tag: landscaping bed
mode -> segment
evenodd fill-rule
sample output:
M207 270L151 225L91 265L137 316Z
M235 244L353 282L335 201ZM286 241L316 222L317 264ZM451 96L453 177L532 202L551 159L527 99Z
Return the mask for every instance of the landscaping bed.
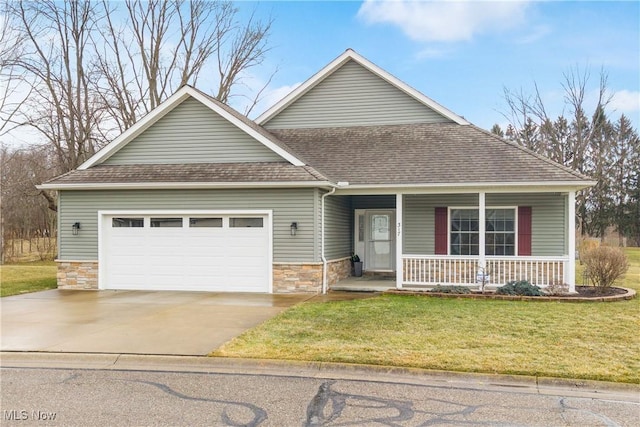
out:
M592 286L576 286L576 294L554 295L534 296L512 295L499 295L492 291L486 291L482 293L478 291L471 291L471 293L459 293L437 292L426 290L405 289L397 290L397 289L386 291L385 294L411 295L445 298L462 298L530 301L601 302L608 302L628 300L635 298L636 294L635 290L626 288L616 287L611 287L603 289L599 289Z

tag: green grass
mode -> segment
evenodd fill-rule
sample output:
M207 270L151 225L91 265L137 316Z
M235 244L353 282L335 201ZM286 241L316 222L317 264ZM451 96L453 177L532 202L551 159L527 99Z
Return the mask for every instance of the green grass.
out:
M262 325L247 332L212 353L217 356L359 363L413 367L459 371L563 377L635 383L640 383L640 300L603 303L534 302L456 299L388 295L369 299L324 303L307 303L296 306ZM640 249L628 249L627 253L632 265L625 279L618 284L640 291Z
M40 261L25 263L0 265L0 297L1 297L56 288L56 266L55 262L49 261Z

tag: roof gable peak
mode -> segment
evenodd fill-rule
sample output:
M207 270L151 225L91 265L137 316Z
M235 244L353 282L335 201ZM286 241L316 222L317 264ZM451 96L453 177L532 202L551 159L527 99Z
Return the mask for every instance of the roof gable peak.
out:
M254 121L258 124L263 125L276 116L281 112L348 62L353 61L421 103L454 122L461 125L469 125L470 123L462 117L454 113L405 83L396 77L381 68L361 55L351 48L347 48L343 53L263 113Z
M242 131L274 152L285 160L296 166L304 166L304 162L282 147L266 132L238 112L214 98L189 85L185 85L168 98L157 107L112 141L76 169L83 170L99 164L105 161L181 104L188 98L192 98L198 101Z

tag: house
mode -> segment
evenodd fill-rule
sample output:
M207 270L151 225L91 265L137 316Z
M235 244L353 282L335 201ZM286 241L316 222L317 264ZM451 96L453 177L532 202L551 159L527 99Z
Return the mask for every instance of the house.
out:
M59 240L58 287L68 289L135 289L251 292L324 292L351 274L350 256L354 251L364 261L364 271L395 274L397 288L454 284L477 286L480 280L496 287L514 279L528 279L534 284L565 283L575 289L575 192L594 183L586 177L479 128L395 78L350 48L254 121L192 87L184 87L75 170L44 183L38 188L59 191Z

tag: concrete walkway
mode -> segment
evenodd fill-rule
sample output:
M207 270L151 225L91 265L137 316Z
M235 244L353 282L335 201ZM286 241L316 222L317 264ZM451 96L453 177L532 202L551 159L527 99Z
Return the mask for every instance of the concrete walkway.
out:
M327 296L320 296L309 294L279 294L215 293L140 291L74 291L52 290L0 298L1 322L0 351L94 353L168 355L185 355L200 356L208 353L243 332L269 319L292 305L309 300L318 301L369 296L334 293Z

